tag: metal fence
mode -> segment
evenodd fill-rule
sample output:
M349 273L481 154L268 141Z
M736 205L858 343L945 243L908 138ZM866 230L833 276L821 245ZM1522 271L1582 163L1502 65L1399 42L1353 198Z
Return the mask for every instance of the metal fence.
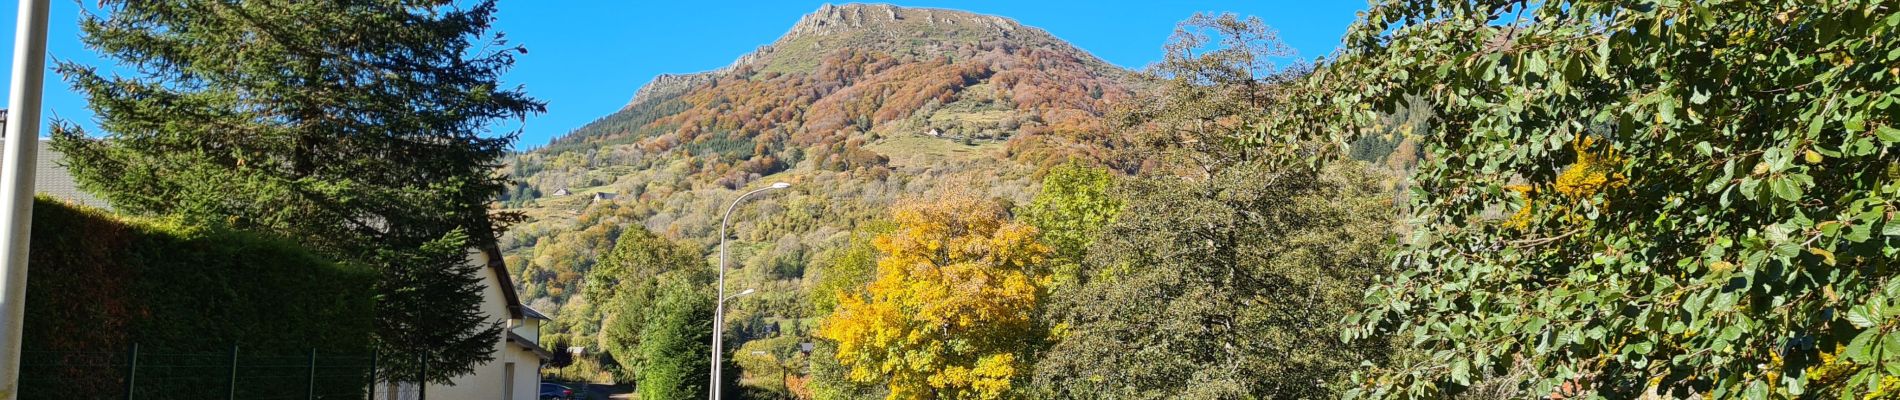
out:
M371 354L327 353L315 348L298 354L246 351L238 346L222 352L177 353L145 350L135 345L124 351L91 352L79 351L22 351L19 399L112 399L143 400L180 399L311 400L322 399L423 400L425 394L417 384L372 384L378 369L378 358Z

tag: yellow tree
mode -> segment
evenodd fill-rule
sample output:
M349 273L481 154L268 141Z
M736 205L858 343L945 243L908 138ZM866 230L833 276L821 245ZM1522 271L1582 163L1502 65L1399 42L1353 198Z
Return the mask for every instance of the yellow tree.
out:
M838 343L837 360L849 370L848 378L859 383L887 385L890 399L993 399L1002 397L1025 372L1026 352L1041 337L1032 321L1046 285L1046 275L1037 269L1051 250L1035 240L1036 228L1007 220L1007 211L997 202L965 196L951 196L935 202L910 201L895 207L892 217L897 229L878 237L874 244L881 256L877 263L876 276L861 293L840 295L837 309L823 321L818 336Z

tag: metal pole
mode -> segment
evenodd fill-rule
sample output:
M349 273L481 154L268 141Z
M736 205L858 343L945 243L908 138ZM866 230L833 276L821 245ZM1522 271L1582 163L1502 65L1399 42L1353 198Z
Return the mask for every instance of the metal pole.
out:
M126 394L125 398L128 400L135 400L137 361L138 363L139 347L135 341L130 348L127 373Z
M712 349L712 363L710 367L711 385L709 389L709 400L717 400L721 399L721 369L724 325L723 320L723 306L726 299L725 291L725 277L727 266L727 256L728 228L732 212L742 202L755 194L770 190L789 188L787 183L779 182L765 188L758 189L745 193L731 203L723 216L720 231L718 290L717 288L715 314L713 320Z
M369 381L368 400L375 400L376 396L375 393L379 379L377 377L379 357L379 352L372 350L372 357L370 358Z
M317 370L316 361L317 363L317 349L311 348L309 355L309 363L308 361L309 372L307 388L307 400L313 400L316 398L315 393Z
M17 399L22 330L24 322L24 303L28 271L28 249L34 191L34 174L41 113L41 101L45 68L45 49L48 0L24 0L19 2L8 120L5 129L3 165L0 165L0 212L6 213L0 222L0 239L6 242L0 250L0 306L0 339L0 387L0 400Z
M236 400L238 381L237 377L238 371L239 346L233 344L230 354L230 366L228 378L228 385L227 400Z
M429 360L426 354L421 356L420 371L418 378L418 396L417 400L426 400L426 391L428 383L427 375Z

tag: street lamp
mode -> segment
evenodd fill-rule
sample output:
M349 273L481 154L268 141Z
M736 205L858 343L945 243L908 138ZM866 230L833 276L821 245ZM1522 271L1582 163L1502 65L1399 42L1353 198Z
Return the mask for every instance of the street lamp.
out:
M754 293L755 291L754 289L748 288L737 294L721 299L721 303L743 296Z
M718 294L713 322L712 353L712 363L710 367L711 384L709 392L709 400L719 400L721 391L721 365L724 327L723 318L724 303L728 300L753 293L753 288L727 298L725 292L725 276L727 268L727 256L726 245L728 241L728 228L732 212L742 202L756 194L771 190L790 188L790 183L778 182L767 187L748 192L733 201L725 212L720 230L719 271Z

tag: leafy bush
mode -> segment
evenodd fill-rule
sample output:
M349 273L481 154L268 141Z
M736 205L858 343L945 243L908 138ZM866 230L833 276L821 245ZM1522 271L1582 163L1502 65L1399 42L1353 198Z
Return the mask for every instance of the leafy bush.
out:
M1379 1L1349 33L1343 54L1305 84L1333 89L1323 116L1354 115L1358 122L1416 95L1435 111L1435 132L1421 137L1423 156L1413 193L1417 227L1399 257L1404 271L1370 292L1357 334L1394 332L1420 350L1361 376L1359 394L1373 397L1434 397L1463 390L1479 376L1506 373L1521 355L1528 364L1527 393L1633 398L1650 394L1715 398L1874 397L1900 388L1900 284L1893 259L1900 246L1895 146L1900 140L1900 53L1891 41L1900 31L1900 12L1891 1L1764 2L1590 1Z
M315 255L291 241L232 230L182 224L175 220L130 219L41 198L35 205L23 343L23 350L42 358L22 370L22 398L78 397L91 398L117 397L124 385L124 369L83 365L66 356L79 353L118 353L137 343L142 354L223 354L240 345L242 354L298 356L316 348L324 357L343 356L364 359L342 368L326 368L322 374L366 376L373 322L374 271L362 266L337 263ZM224 370L214 367L171 382L144 377L140 382L141 399L149 393L165 398L210 398L223 395ZM319 393L355 395L368 385L366 379L321 379ZM247 389L296 391L249 384ZM303 376L294 380L300 389Z

